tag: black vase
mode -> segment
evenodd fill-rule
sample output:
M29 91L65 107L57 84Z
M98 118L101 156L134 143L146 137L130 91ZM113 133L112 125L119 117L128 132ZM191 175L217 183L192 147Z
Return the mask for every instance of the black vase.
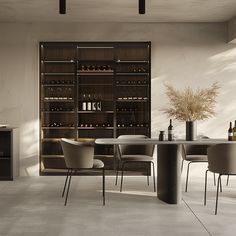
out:
M192 141L197 140L197 125L196 121L186 121L186 141Z

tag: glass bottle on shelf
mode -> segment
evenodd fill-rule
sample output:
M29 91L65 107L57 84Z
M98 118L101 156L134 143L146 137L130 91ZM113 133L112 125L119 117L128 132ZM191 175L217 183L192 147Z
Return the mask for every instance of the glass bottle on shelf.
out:
M95 111L97 110L97 99L95 94L93 95L92 106L92 110Z
M232 122L230 122L230 125L228 131L228 141L233 141L233 133Z
M101 111L102 110L101 103L101 94L99 94L98 97L96 104L96 109L97 111Z
M82 110L85 111L87 110L86 95L87 94L83 94L82 97L83 101L82 102Z
M87 108L88 111L91 111L92 109L91 96L92 95L88 94Z

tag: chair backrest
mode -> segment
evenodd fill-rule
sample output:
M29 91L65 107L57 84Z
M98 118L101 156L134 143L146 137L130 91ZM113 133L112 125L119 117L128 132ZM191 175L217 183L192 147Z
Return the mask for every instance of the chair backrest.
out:
M119 145L120 154L123 155L142 155L153 156L154 149L155 145L150 144L140 145L131 145L129 144L125 145L121 144L123 145ZM121 135L117 138L120 139L132 139L130 140L139 139L144 139L148 137L144 135Z
M183 147L183 151L182 156L185 161L187 155L207 155L207 148L211 146L209 145L194 145L184 144Z
M236 144L231 143L228 144L217 144L212 146L207 150L208 158L208 166L209 170L215 173L224 174L236 174Z
M79 169L86 168L92 168L93 166L94 152L94 143L92 142L85 142L75 141L63 138L61 140L61 144L64 156L65 161L67 168L75 168Z

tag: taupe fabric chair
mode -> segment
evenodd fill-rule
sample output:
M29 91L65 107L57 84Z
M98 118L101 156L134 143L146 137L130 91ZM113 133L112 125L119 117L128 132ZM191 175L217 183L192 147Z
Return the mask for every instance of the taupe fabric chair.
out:
M131 163L140 162L147 165L147 178L148 184L149 186L149 181L148 170L151 163L153 171L153 176L154 192L156 191L155 176L155 169L153 159L153 154L155 145L119 145L117 146L118 150L118 160L116 176L116 184L117 186L120 164L121 166L121 171L122 171L121 175L121 179L120 192L122 192L123 179L124 173L124 169L126 164ZM148 137L144 135L121 135L117 138L120 139L144 139Z
M210 146L208 145L183 145L183 153L182 157L183 157L182 161L181 170L182 172L184 160L188 162L187 168L186 181L185 192L187 192L188 188L188 182L189 176L190 164L195 163L203 163L208 162L207 155L207 148ZM215 173L214 175L214 185L215 183Z
M217 183L216 199L215 210L215 215L217 214L218 200L219 191L219 187L221 183L221 176L224 175L236 175L236 144L230 143L228 144L218 144L208 148L207 152L208 158L208 169L206 172L205 184L204 205L206 205L206 201L207 181L207 171L210 171L214 173L218 173L219 175Z
M86 140L80 141L75 141L63 138L61 140L61 144L67 169L69 169L68 170L63 190L62 197L64 197L64 194L67 186L66 198L65 201L65 205L67 204L67 200L69 192L71 181L71 180L73 173L77 173L77 171L82 170L97 170L102 171L103 181L103 205L105 205L105 174L104 163L100 160L94 159L94 142L89 141L89 142L84 141ZM68 183L68 178L69 178L69 182Z

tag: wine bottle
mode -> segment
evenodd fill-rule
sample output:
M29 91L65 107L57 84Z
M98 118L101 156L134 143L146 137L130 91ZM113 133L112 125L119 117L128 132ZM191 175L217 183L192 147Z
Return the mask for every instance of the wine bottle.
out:
M233 141L233 133L232 122L230 122L230 126L228 130L228 141Z
M170 124L168 128L168 141L173 141L173 132L172 119L170 119Z
M233 141L236 141L236 119L235 121L235 126L233 128Z
M88 111L91 111L92 105L91 100L91 96L92 95L88 94L87 108Z
M92 106L92 110L95 111L97 110L97 99L95 94L93 97Z
M86 111L87 107L86 100L86 94L83 94L82 97L83 100L82 105L82 110L85 111Z

